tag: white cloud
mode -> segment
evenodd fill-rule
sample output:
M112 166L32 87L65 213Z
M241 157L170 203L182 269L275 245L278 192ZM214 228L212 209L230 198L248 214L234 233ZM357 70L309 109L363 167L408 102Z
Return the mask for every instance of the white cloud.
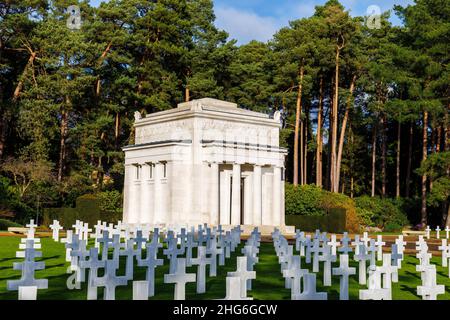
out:
M286 22L272 17L267 17L261 16L253 12L240 10L230 7L215 7L216 21L216 26L228 32L231 38L238 40L238 44L244 44L254 40L265 42L272 38L273 34Z

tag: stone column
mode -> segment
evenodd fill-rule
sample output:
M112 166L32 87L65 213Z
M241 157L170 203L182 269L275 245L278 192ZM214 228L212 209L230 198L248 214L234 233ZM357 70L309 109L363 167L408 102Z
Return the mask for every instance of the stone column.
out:
M272 216L272 222L275 226L279 226L281 222L281 199L282 195L281 190L281 168L277 166L274 166L273 169L274 169L273 180L273 200L272 205L273 203Z
M282 170L282 174L281 189L281 223L279 223L283 226L285 226L286 225L285 220L285 169L284 167L280 170Z
M261 171L262 169L260 165L254 165L253 174L253 217L252 221L253 225L261 225L262 223L261 215L262 215L261 207L262 195L262 179L261 181L262 176Z
M163 220L162 205L162 189L161 180L163 172L162 171L162 163L155 163L154 172L154 218L153 223L157 223L159 224L164 223L167 221Z
M129 222L131 217L132 203L132 196L133 198L132 190L133 176L134 172L133 169L136 168L132 165L128 164L125 167L124 188L123 195L124 193L124 200L123 221L127 223Z
M211 166L210 175L211 189L209 210L210 212L210 222L215 225L219 225L219 164L217 163L212 163Z
M240 164L233 164L232 185L232 200L231 207L232 205L231 216L231 225L236 225L241 224L240 218L241 204L241 168Z
M139 213L139 217L138 222L141 223L151 223L151 211L150 206L151 206L149 178L150 178L150 163L145 163L147 164L142 165L141 174L141 191L140 189L141 195L140 199L141 201L141 209Z

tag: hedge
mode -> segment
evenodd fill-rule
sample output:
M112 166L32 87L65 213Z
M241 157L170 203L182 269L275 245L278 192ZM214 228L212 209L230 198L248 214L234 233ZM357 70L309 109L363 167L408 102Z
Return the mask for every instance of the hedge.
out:
M9 220L4 219L0 219L0 230L6 230L10 227L21 227L23 226L19 224L11 221Z
M345 222L339 221L336 226L329 226L335 230L340 229L341 224L345 223L344 231L353 233L357 233L361 231L361 223L356 211L355 202L350 198L342 194L329 192L314 185L299 185L295 187L291 184L285 183L285 201L286 221L298 221L290 216L298 216L312 218L309 220L301 219L302 223L308 225L329 225L326 219L335 219L329 218L331 213L336 209L342 209L345 213ZM320 230L334 232L331 230L325 229ZM290 224L295 224L294 222Z
M97 196L90 194L78 197L76 201L76 208L48 208L44 209L43 220L43 225L50 225L54 219L58 220L63 227L70 228L74 224L76 220L81 220L90 224L91 225L95 225L98 220L107 221L111 223L116 223L122 219L122 213L118 212L104 211L100 209L100 200Z
M286 215L285 219L286 225L294 225L298 229L302 231L314 231L318 229L324 231L332 232L337 233L341 233L347 231L346 226L347 221L346 216L346 210L341 208L337 208L333 209L330 209L329 212L324 215L320 216L291 215Z

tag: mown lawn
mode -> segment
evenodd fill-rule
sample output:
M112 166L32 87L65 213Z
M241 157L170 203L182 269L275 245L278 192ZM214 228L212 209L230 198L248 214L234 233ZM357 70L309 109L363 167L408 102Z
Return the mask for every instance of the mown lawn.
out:
M77 299L86 300L86 283L82 284L81 290L68 290L66 284L67 279L70 275L65 272L70 264L65 262L65 253L64 244L55 242L50 238L41 238L43 257L37 260L45 261L46 267L44 271L36 271L36 278L45 278L49 280L49 289L38 291L38 299L65 299L70 300ZM284 288L285 281L280 272L280 267L272 243L262 243L260 248L259 261L255 269L258 278L253 281L253 290L249 291L249 296L259 300L270 299L277 300L290 299L290 290ZM17 299L17 291L6 291L6 281L20 278L20 271L12 270L13 263L23 260L14 257L21 239L16 237L0 237L0 300ZM196 283L189 283L186 288L186 299L222 299L225 295L225 279L227 272L235 270L236 266L236 258L241 249L241 245L223 267L218 266L217 277L212 278L208 277L206 286L207 290L206 294L196 295ZM413 256L407 256L402 265L398 283L393 283L393 299L400 300L412 300L421 299L416 294L417 286L421 284L420 274L414 270L418 260ZM155 289L156 295L151 299L172 299L174 287L170 284L163 284L163 275L168 272L169 261L165 261L165 265L156 269L156 284ZM442 300L450 300L450 281L447 268L441 267L441 257L433 257L432 262L437 265L437 283L446 285L446 293L438 297ZM322 287L322 272L318 272L317 277L317 290L328 292L328 299L339 299L339 277L333 277L333 285L329 287ZM358 278L357 274L350 279L350 299L359 299L359 290L366 287L358 285ZM118 287L116 291L116 299L132 299L132 282L130 281L126 287ZM145 268L136 267L134 273L134 280L145 280ZM124 274L125 257L121 257L121 267L119 275ZM187 272L196 273L196 267L190 267ZM357 261L350 264L358 270ZM102 288L98 289L100 299L102 296ZM307 266L302 260L302 269ZM333 266L339 266L338 261Z

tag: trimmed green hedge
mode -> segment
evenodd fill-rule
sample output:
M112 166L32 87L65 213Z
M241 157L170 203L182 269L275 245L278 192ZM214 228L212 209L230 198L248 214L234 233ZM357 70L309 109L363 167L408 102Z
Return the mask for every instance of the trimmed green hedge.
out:
M21 227L23 226L19 224L11 221L9 220L4 219L0 219L0 230L6 230L10 227Z
M286 225L294 225L298 229L302 231L314 231L318 229L324 231L337 233L341 233L346 231L346 209L336 208L338 209L330 209L329 212L324 215L320 216L291 215L286 215L285 218Z
M114 212L110 211L105 211L100 209L101 201L96 195L88 194L89 195L84 195L77 198L75 208L48 208L44 209L43 224L47 225L51 224L54 219L58 220L63 227L70 228L74 224L76 220L81 220L90 224L91 225L95 225L98 220L106 221L112 223L116 223L122 219L122 213L119 211Z

